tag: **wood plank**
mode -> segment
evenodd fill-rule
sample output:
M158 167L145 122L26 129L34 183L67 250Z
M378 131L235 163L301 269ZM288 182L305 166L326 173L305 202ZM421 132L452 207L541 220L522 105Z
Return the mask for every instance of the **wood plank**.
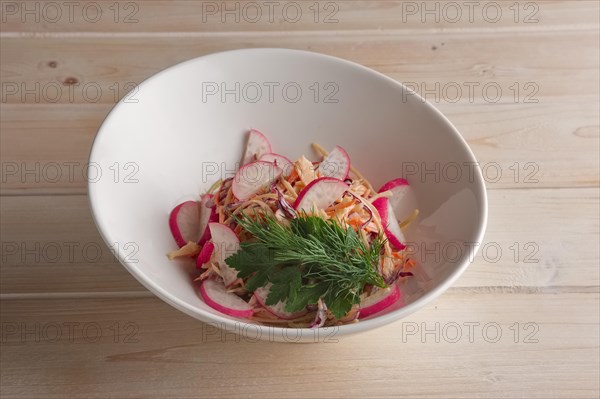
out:
M502 17L494 23L484 19L480 8L492 1L476 2L475 21L468 21L465 1L320 1L318 21L314 23L313 2L300 2L302 17L292 24L279 13L274 21L251 22L243 13L239 23L220 13L203 15L202 7L234 8L238 1L161 1L77 2L73 21L66 21L65 3L26 1L0 3L0 76L2 87L0 130L1 183L0 188L0 397L265 397L349 397L598 398L600 394L600 272L598 268L600 228L600 193L599 4L598 0L501 1ZM331 336L321 345L288 345L237 338L175 310L149 293L120 266L95 230L85 194L85 182L83 171L95 132L116 99L124 94L128 82L138 83L167 66L200 55L233 48L266 46L307 49L344 57L372 67L426 94L458 127L483 165L498 166L503 175L495 182L495 166L487 170L491 216L483 250L462 278L443 296L410 317L386 327L354 337ZM62 7L63 17L51 22L43 12L39 23L7 11L6 4L28 7ZM462 20L450 22L452 11L424 15L425 8L462 6ZM103 15L96 24L82 18L82 7L100 5ZM498 85L504 91L497 104L484 96L482 85ZM97 103L83 97L83 84L100 86L101 95ZM50 95L57 86L62 94L56 105ZM332 9L336 23L322 21ZM524 23L531 11L540 22ZM452 86L463 88L456 103ZM467 84L478 84L471 99ZM515 3L519 10L518 22L513 20ZM127 14L139 22L124 23ZM496 327L503 333L495 343ZM115 5L120 14L114 23Z
M592 398L599 394L599 293L577 294L483 294L447 293L434 302L407 318L380 329L349 337L330 336L325 343L301 345L254 341L252 336L237 338L231 333L225 334L174 309L157 299L16 300L2 302L1 394L3 398L22 397L73 397L85 392L85 397L266 397L425 397L446 398L454 393L461 397L502 398L532 397L537 398Z
M110 110L111 105L99 104L97 105L71 105L63 106L33 105L21 108L10 105L1 105L2 115L0 122L0 156L2 163L0 186L0 194L31 193L86 193L87 163L92 144L97 131L103 120Z
M448 116L465 138L479 161L485 178L488 190L508 187L529 188L554 187L598 187L600 163L600 100L597 95L588 97L562 97L554 99L545 99L538 104L497 104L463 105L439 104L439 109Z
M599 180L599 145L600 127L598 123L600 104L597 96L578 96L550 99L538 104L438 104L440 108L459 129L477 156L490 190L501 188L580 187L597 187ZM0 156L2 162L0 194L86 193L86 163L96 131L111 107L107 104L81 105L26 105L3 104L0 125Z
M86 196L32 196L30 197L3 197L0 206L2 217L0 228L2 243L0 290L3 294L11 293L62 292L85 292L98 291L103 292L144 291L145 289L126 271L103 241L93 222Z
M579 29L597 26L599 9L596 1L539 0L534 2L495 2L489 1L470 3L444 0L429 4L416 1L361 1L351 0L296 2L291 1L267 2L205 1L201 2L185 1L163 1L148 0L144 1L95 2L89 1L76 2L69 11L69 6L59 2L49 6L35 1L6 2L2 24L2 33L19 32L94 32L103 33L126 32L205 32L282 31L289 32L366 30L435 31L488 29L493 30ZM27 15L26 10L33 11Z
M598 206L599 197L597 189L565 189L515 190L489 191L490 209L489 225L482 249L469 268L454 287L494 287L508 291L532 291L554 287L579 289L598 286L600 282L598 266L599 213ZM91 219L86 196L13 196L2 197L1 212L2 254L0 289L3 294L29 294L85 293L89 295L129 291L141 292L145 289L134 280L116 260L102 241ZM421 246L414 258L431 260L431 256L454 257L453 247L439 249L433 255L425 251L433 248Z
M469 34L446 32L437 36L368 34L293 36L249 34L243 36L185 37L160 36L153 38L46 38L2 39L1 55L2 103L113 103L135 85L168 66L202 55L219 51L251 47L282 47L315 51L351 60L370 67L409 85L429 99L449 104L460 102L518 103L539 102L551 97L575 93L585 96L598 94L600 41L596 30L567 32L533 32L515 39L514 34L492 33ZM557 79L556 76L569 76L569 79Z

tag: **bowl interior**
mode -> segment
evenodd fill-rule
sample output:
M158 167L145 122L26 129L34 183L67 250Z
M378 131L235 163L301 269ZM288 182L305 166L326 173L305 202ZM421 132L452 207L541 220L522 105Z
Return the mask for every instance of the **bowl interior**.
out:
M137 279L163 299L189 314L203 320L232 321L203 304L189 278L195 269L191 263L169 261L164 254L175 248L167 223L170 210L181 201L195 198L217 179L232 176L243 152L245 133L255 127L267 135L275 151L293 160L302 155L316 159L309 144L316 141L328 149L339 143L349 152L353 164L377 187L393 178L404 177L409 180L417 197L420 215L406 232L417 262L416 277L405 288L407 306L343 328L339 332L351 332L385 323L411 312L442 291L463 271L485 229L486 199L482 176L467 145L447 119L418 96L387 77L355 64L323 55L292 50L256 49L220 53L192 60L168 69L147 80L119 103L106 119L95 140L90 159L89 194L95 220L107 244L117 249L120 260Z

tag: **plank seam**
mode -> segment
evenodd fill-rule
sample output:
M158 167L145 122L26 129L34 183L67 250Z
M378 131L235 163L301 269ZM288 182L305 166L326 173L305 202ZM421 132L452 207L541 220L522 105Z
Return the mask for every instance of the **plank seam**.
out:
M599 26L595 24L583 24L575 26L521 27L487 28L462 28L404 29L374 29L322 30L305 30L291 31L287 30L265 31L248 30L215 32L211 31L203 32L198 31L182 32L165 31L161 32L24 32L16 31L0 32L0 39L89 39L93 38L110 39L155 38L236 38L252 36L277 37L333 36L337 37L356 36L382 37L393 36L419 36L428 35L433 36L441 34L488 34L492 35L522 33L553 33L576 32L597 32Z

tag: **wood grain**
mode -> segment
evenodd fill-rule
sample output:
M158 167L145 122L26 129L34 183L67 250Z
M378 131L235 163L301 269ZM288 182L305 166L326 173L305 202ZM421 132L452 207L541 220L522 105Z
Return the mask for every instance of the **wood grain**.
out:
M92 143L98 129L111 107L110 105L100 104L96 105L69 105L65 106L37 105L18 106L2 105L2 118L0 122L0 157L2 161L2 178L0 186L0 194L57 193L86 193L87 163ZM30 117L35 114L35 118ZM69 123L65 124L66 119Z
M121 265L99 235L92 218L86 196L31 196L27 197L3 197L1 203L2 221L0 225L2 240L2 249L0 290L3 294L12 293L27 293L88 292L93 291L106 292L139 291L145 290Z
M247 2L231 1L173 1L140 0L134 1L105 2L79 1L70 14L67 5L57 7L38 5L37 13L23 14L24 10L36 10L34 1L15 2L17 7L7 6L1 27L3 33L50 33L65 32L70 33L91 32L95 33L146 32L158 33L169 32L187 33L200 32L278 32L348 31L357 30L417 32L445 32L450 30L471 31L484 29L489 30L525 31L544 29L561 30L592 28L598 24L598 3L594 1L539 0L532 2L487 1L468 4L446 0L438 1L427 5L420 1L358 1L354 0L318 1L280 1L271 3L260 1Z
M219 51L252 47L280 47L315 51L351 60L372 68L409 85L429 99L446 103L482 103L520 104L543 102L546 98L575 93L584 96L597 94L600 47L600 39L596 31L532 32L515 40L515 35L486 31L476 35L448 32L440 36L367 34L298 36L249 34L244 36L186 37L159 36L150 40L143 38L33 38L3 39L0 62L3 91L2 103L113 103L130 89L158 71L188 59ZM562 75L569 79L556 79Z
M399 322L353 337L328 337L325 343L299 345L253 341L254 335L238 338L230 332L226 334L187 316L157 299L127 299L37 300L3 301L1 309L3 331L2 362L0 392L3 398L84 396L92 398L117 397L245 397L364 397L366 391L370 397L424 397L515 398L524 396L538 398L593 398L598 391L599 354L598 293L578 294L481 294L447 293L420 311Z
M574 289L598 286L600 281L597 259L599 234L598 193L596 189L561 190L542 189L538 190L506 190L490 191L490 210L489 225L482 249L464 276L456 283L454 287L504 287L508 290L543 290L549 287L570 287ZM91 219L86 196L44 196L14 197L2 197L2 254L0 289L4 295L35 293L41 294L84 293L88 295L129 291L139 292L146 290L129 275L102 241ZM453 248L440 248L433 256L424 251L433 248L420 246L415 258L420 260L438 256L440 260L454 255L447 251ZM544 219L544 229L537 224ZM506 220L512 221L508 230ZM578 206L569 206L576 201Z
M600 213L600 72L599 1L559 0L476 2L472 20L466 2L443 1L299 1L302 12L297 22L290 22L294 9L281 13L288 1L277 2L272 21L265 2L158 0L76 2L72 20L64 2L0 1L0 155L2 170L0 185L0 394L1 398L126 397L269 397L598 398L600 394L600 276L599 263ZM187 316L154 297L125 271L102 241L91 219L85 188L84 168L96 130L114 103L132 86L175 63L213 52L248 47L282 47L316 51L356 61L408 84L436 104L459 129L484 167L498 165L503 175L496 181L491 167L487 173L490 215L484 247L466 273L442 297L402 321L353 337L332 337L320 345L291 345L263 342L221 331ZM486 85L500 87L503 93L495 103L484 92ZM261 19L253 20L252 2L261 8ZM495 3L500 5L502 16L493 23ZM455 3L461 9L461 19L453 21ZM32 14L22 15L24 8L40 8ZM103 13L92 23L96 5ZM495 343L496 326L503 333ZM57 5L63 14L54 21ZM503 252L497 262L495 248ZM240 12L221 13L239 7Z

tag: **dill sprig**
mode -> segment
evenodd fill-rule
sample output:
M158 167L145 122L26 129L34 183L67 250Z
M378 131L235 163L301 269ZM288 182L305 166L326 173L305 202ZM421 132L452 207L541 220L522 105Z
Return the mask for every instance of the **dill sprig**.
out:
M248 291L252 292L268 283L272 283L266 305L273 305L286 300L286 310L290 312L298 311L322 298L336 318L342 318L354 304L358 304L365 285L386 286L382 276L376 271L384 241L381 236L376 237L369 245L352 228L342 226L336 219L328 220L303 213L290 220L289 225L281 223L273 216L264 215L242 216L236 220L254 239L241 244L240 251L226 259L227 264L237 270L239 278L248 278L245 286Z

